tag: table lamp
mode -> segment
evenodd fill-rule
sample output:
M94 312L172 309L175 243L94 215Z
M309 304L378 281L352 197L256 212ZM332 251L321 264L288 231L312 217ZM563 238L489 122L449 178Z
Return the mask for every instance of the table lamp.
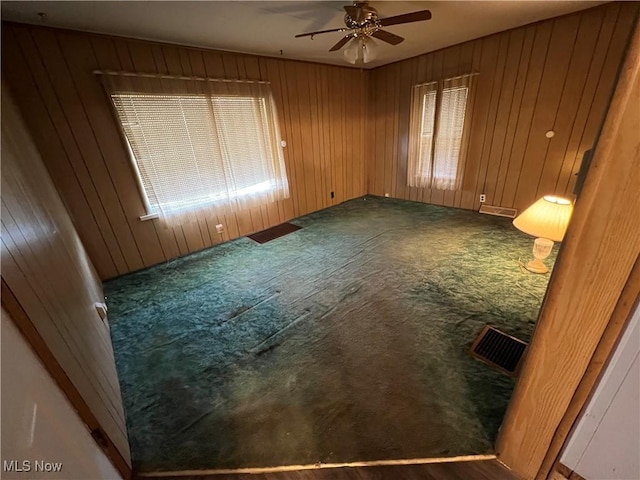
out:
M523 232L536 237L533 248L534 259L528 262L524 268L533 273L546 273L550 270L542 261L548 257L552 250L554 241L561 242L565 234L573 210L572 201L561 197L548 195L539 199L514 219L513 224L516 228Z

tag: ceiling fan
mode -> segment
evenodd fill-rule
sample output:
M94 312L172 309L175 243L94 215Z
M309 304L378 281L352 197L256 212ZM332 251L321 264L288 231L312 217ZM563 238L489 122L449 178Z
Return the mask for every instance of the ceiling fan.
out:
M315 35L334 32L349 32L328 51L332 52L339 50L349 43L344 53L348 61L352 63L367 63L375 58L374 43L371 38L372 37L393 45L401 43L405 38L382 29L389 26L428 20L432 17L430 10L424 10L383 18L379 18L377 10L366 1L356 1L351 5L344 7L346 13L344 19L346 27L311 32L295 35L295 38L311 36L312 40Z

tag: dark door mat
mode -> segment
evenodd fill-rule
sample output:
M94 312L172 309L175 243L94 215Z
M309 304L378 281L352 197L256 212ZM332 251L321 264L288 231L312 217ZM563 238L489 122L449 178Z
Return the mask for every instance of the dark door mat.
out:
M298 230L302 228L302 227L289 223L284 223L279 225L248 236L248 237L260 244L262 244L283 236Z
M469 352L471 355L488 364L497 368L511 376L517 376L519 371L520 361L528 344L516 338L506 334L486 324L472 345Z

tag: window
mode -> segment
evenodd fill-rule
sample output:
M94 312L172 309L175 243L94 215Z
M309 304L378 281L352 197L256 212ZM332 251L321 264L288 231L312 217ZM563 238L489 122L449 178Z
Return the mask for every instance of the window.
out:
M432 82L414 86L412 92L412 98L408 168L408 185L414 187L422 187L449 190L455 190L459 186L462 167L461 151L463 140L466 113L472 76L467 75L438 82Z
M226 82L222 85L209 81L183 80L179 81L163 79L154 85L151 78L137 88L131 88L131 80L110 79L110 96L132 153L150 214L158 213L168 217L208 208L245 207L288 197L288 186L273 103L267 84Z

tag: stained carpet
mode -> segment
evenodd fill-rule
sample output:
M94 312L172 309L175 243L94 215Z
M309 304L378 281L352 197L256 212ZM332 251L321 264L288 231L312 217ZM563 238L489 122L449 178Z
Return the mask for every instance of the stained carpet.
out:
M514 385L514 380L470 356L466 351L486 323L529 342L549 277L523 273L516 260L529 258L533 239L517 231L507 219L482 215L469 211L376 197L363 197L292 221L305 228L261 246L245 237L105 283L109 316L135 469L142 471L229 468L445 456L490 453Z

